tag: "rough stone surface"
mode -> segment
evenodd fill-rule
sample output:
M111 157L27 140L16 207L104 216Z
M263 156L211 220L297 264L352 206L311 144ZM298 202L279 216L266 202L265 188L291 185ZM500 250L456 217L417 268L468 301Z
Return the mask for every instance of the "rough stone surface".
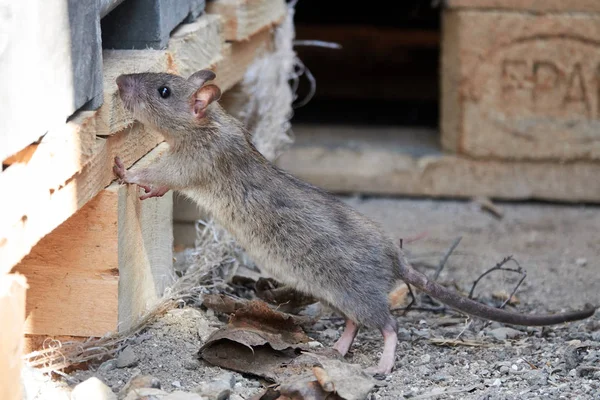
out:
M443 14L442 72L442 142L445 149L480 158L543 160L600 160L600 41L600 14L570 13L555 13L541 14L522 12L467 10L445 10Z

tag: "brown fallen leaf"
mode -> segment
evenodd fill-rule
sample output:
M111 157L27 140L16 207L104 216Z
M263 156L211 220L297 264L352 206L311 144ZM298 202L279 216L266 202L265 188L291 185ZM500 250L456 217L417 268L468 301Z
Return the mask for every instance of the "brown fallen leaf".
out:
M315 303L318 301L313 297L299 292L288 286L281 286L275 281L271 279L261 278L255 284L256 295L261 299L271 304L278 306L278 309L283 312L292 313L297 313L307 306Z
M353 364L349 364L342 360L329 359L318 356L318 364L315 369L321 369L328 379L335 388L335 391L328 391L324 390L322 385L315 378L313 368L313 374L308 371L302 374L293 376L275 388L270 388L261 394L251 398L255 400L363 400L368 398L369 394L375 385L374 380L371 376L367 375L360 366Z
M309 350L308 343L310 339L296 322L293 316L274 310L265 303L257 300L248 302L243 308L237 310L231 317L227 325L211 334L198 353L200 357L210 363L228 369L260 376L274 382L280 382L289 376L312 368L316 361L308 356L299 357L300 350Z
M313 369L313 373L317 381L322 388L326 392L332 392L335 390L335 386L333 382L329 376L326 370L319 366L315 366Z
M206 307L215 311L227 314L231 314L247 305L248 301L243 299L236 299L230 296L225 295L221 294L208 294L203 296L202 305Z

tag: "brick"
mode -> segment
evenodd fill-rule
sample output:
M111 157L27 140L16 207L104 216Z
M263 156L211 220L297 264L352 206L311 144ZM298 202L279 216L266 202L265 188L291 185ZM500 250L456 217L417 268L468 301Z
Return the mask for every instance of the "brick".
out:
M600 2L596 0L505 0L446 0L446 6L450 8L492 9L501 10L516 10L540 12L600 12Z
M461 10L445 10L443 14L441 127L443 149L473 157L528 160L600 160L600 39L600 15L579 13L561 14L543 14L497 11Z

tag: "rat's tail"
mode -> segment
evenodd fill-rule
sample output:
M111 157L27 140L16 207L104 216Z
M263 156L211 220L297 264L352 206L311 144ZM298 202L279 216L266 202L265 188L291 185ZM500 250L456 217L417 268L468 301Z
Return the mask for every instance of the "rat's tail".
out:
M425 275L417 271L409 265L404 256L400 253L400 278L408 284L412 285L450 307L470 315L507 324L530 326L542 326L553 325L588 318L594 314L596 307L588 307L582 310L571 312L557 314L543 315L530 315L515 313L488 306L460 295L448 289L434 281L429 280Z

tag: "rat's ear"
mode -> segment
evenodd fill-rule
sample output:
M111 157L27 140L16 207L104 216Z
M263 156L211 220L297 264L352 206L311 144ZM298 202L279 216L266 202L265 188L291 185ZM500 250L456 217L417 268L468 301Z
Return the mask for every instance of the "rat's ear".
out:
M189 82L193 83L196 87L200 87L207 81L215 79L216 75L213 71L206 69L202 70L200 70L191 75L188 79Z
M193 110L195 117L199 119L204 117L205 111L209 104L219 100L221 96L221 91L219 87L215 85L211 84L202 87L196 91L194 95Z

